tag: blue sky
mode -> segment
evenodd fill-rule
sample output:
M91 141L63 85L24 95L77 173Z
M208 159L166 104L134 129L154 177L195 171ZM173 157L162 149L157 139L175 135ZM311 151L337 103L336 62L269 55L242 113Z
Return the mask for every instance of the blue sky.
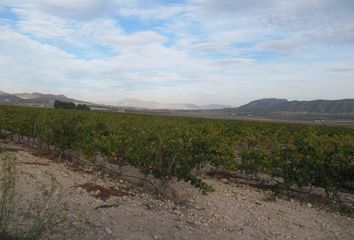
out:
M200 104L220 103L236 106L258 98L273 97L303 100L354 98L354 1L350 0L210 0L73 0L2 0L0 4L0 90L11 92L42 92L62 94L85 100L101 102L116 102L126 97L165 102L186 102Z

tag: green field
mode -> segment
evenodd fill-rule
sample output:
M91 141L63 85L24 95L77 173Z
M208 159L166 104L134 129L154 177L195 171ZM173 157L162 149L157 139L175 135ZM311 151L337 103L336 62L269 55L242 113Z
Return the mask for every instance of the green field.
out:
M174 179L187 181L206 192L213 189L192 173L195 168L209 164L225 170L237 170L256 176L260 173L266 173L273 177L279 177L283 179L285 189L295 185L299 187L311 185L324 188L328 193L337 191L342 189L353 190L354 176L354 129L306 125L242 121L142 115L122 113L108 113L71 110L46 109L8 106L0 106L0 126L1 130L21 138L25 137L34 142L38 140L53 148L58 153L66 151L82 155L89 159L93 159L99 154L104 155L109 162L119 164L129 164L138 168L145 174L151 174L157 178L166 181Z

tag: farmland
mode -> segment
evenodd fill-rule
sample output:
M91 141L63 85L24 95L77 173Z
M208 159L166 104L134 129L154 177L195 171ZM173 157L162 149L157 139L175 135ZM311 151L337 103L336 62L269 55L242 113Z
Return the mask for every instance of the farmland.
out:
M84 156L88 159L94 159L99 155L104 157L108 162L119 165L128 164L137 168L146 175L151 175L165 182L172 180L183 180L192 184L204 192L210 192L214 189L196 175L194 169L209 165L213 166L220 170L237 171L256 177L260 174L266 174L274 178L280 178L284 190L294 187L314 186L324 188L327 194L335 193L339 190L352 191L354 175L354 129L292 124L190 118L111 113L89 112L73 110L60 110L5 106L0 106L0 126L3 132L10 133L18 139L25 138L35 146L43 151L54 151L58 153L69 152Z
M354 129L308 125L149 115L5 106L0 106L0 172L2 204L5 214L0 223L2 236L37 236L32 239L192 239L303 239L309 236L314 239L353 239L353 160Z

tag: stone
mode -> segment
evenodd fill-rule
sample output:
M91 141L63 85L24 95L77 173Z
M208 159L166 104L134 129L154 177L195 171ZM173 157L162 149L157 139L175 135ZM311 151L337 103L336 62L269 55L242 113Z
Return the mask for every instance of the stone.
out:
M111 229L109 227L105 227L105 232L106 230L107 234L111 235L113 233Z
M228 183L228 179L224 178L223 178L219 180L223 183Z

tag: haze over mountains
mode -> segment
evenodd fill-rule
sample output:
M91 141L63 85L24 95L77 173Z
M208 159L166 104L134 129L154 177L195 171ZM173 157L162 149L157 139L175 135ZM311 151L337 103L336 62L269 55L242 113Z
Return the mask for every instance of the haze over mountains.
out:
M111 106L111 109L118 108L116 109L128 108L149 110L157 110L161 109L168 110L208 110L215 111L215 113L226 113L240 115L267 115L283 113L317 114L331 114L354 115L354 99L328 100L298 101L289 101L285 99L281 99L271 98L256 100L242 106L235 108L224 105L200 105L181 103L173 103L169 104L151 101L145 101L131 98L127 98L120 101L108 103L106 103L107 106ZM11 94L0 91L0 104L10 104L47 107L52 107L55 100L70 102L74 102L76 104L87 104L94 107L104 106L101 104L92 103L66 97L65 95L59 95L36 93L19 93Z
M121 107L129 107L147 109L167 109L176 110L180 109L185 110L194 110L213 109L221 109L231 107L227 105L212 104L208 105L200 105L185 103L164 103L153 101L146 101L138 99L130 98L126 98L122 100L117 102L107 102L108 105L111 105Z

